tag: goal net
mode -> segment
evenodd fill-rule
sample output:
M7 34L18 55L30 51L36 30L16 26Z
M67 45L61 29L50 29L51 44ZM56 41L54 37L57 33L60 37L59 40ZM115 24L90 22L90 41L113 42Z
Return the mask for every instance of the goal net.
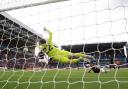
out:
M127 57L128 45L127 46L128 36L127 20L128 18L128 0L0 0L0 89L60 89L98 89L124 89L128 87L128 74L127 65L128 61ZM68 63L64 63L54 60L54 58L50 57L47 52L45 53L41 51L41 45L46 43L49 39L49 35L45 30L44 32L44 27L49 28L53 34L52 41L54 46L60 50L64 51L65 50L71 53L85 53L90 56L92 56L94 60L84 61L72 64ZM100 66L100 73L94 73L96 69L92 70L95 65ZM52 50L51 48L48 50Z

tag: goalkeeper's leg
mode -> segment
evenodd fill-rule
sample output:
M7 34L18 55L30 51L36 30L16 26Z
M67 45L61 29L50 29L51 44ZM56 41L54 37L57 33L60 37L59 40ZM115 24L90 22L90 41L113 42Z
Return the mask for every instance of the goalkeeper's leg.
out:
M52 58L56 61L67 64L74 64L80 62L82 60L76 59L70 59L67 57L59 56L55 56Z
M73 53L73 57L74 56L81 60L85 61L89 60L93 60L94 58L94 57L90 55L86 55L85 53Z
M74 64L80 62L82 60L76 59L73 59L69 60L70 65L71 64Z

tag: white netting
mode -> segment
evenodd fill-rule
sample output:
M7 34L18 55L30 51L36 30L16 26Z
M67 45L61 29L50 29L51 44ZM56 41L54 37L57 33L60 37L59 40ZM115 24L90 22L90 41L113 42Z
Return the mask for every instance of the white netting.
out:
M97 74L93 73L89 73L87 62L82 62L70 65L56 62L48 57L48 55L41 53L38 54L39 49L36 43L40 42L40 44L45 43L44 39L48 39L48 34L46 34L42 28L47 27L53 32L53 42L59 49L63 49L67 50L71 52L87 52L87 54L94 56L96 63L101 66L108 65L115 68L118 64L121 67L127 67L127 52L128 30L127 26L128 12L128 0L59 0L0 0L0 89L60 89L97 89L124 89L128 87L128 72L126 68L124 68L107 71L109 73L101 73L106 71L102 68L100 73Z

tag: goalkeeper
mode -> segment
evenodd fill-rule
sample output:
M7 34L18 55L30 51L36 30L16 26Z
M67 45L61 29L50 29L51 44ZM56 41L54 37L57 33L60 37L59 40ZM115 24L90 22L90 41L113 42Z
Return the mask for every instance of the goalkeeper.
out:
M72 64L73 63L77 63L81 61L85 61L89 59L93 59L93 57L89 55L87 55L84 53L73 53L68 51L57 49L59 48L55 47L52 41L52 32L46 28L44 28L44 31L48 32L49 36L48 41L47 39L46 43L40 45L39 48L50 57L54 59L53 60L63 63L68 63Z

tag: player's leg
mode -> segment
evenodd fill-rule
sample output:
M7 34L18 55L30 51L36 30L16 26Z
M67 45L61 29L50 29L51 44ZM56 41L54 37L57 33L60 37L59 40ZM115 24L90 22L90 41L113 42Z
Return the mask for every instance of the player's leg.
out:
M80 62L82 60L76 59L70 59L67 57L61 55L57 55L53 57L54 60L62 63L68 64L72 64Z
M75 58L79 58L77 59L85 61L89 60L93 60L94 59L91 55L87 55L84 53L74 53L72 54Z
M96 67L92 67L93 72L95 73L99 73L100 72L100 68Z
M60 55L56 55L52 57L54 60L59 62L67 64L70 63L69 59L66 57Z
M87 56L83 53L73 53L72 55L75 57L79 58L80 57L85 58Z
M89 74L92 70L92 67L90 67L88 72Z
M70 62L70 64L74 64L80 62L80 60L78 59L73 59L69 60Z

